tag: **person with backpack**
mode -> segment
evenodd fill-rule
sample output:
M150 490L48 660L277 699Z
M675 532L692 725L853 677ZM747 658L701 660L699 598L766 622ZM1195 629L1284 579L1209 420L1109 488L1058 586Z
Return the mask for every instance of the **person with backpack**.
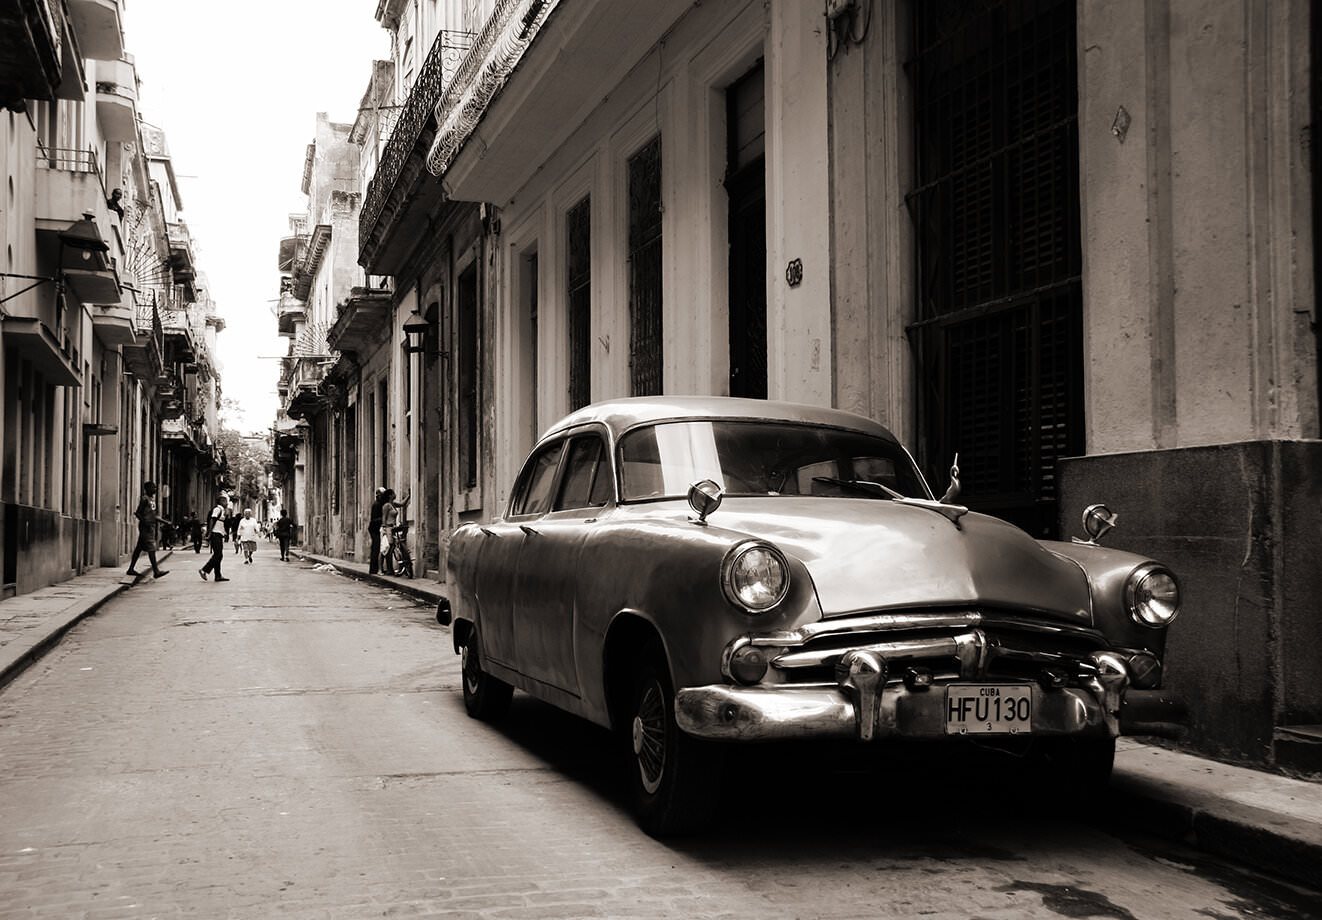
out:
M217 499L217 503L207 518L209 541L212 554L206 565L198 570L203 580L207 580L208 574L214 570L216 582L229 581L221 573L221 566L225 552L225 542L228 530L227 521L227 498L222 492Z

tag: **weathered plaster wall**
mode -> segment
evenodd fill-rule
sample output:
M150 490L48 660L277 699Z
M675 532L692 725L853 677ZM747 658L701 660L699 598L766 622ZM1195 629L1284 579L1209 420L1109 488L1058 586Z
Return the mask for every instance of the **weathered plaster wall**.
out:
M1079 5L1081 186L1084 252L1087 444L1088 453L1207 444L1255 438L1318 436L1316 347L1309 326L1313 305L1311 210L1307 154L1308 98L1308 4L1297 0L1273 4L1216 0L1106 2L1086 0Z
M912 185L908 81L902 69L907 50L908 22L904 4L877 4L863 44L841 46L830 63L829 111L830 155L832 340L835 405L881 421L908 444L916 443L911 357L904 327L914 318L913 235L903 196Z

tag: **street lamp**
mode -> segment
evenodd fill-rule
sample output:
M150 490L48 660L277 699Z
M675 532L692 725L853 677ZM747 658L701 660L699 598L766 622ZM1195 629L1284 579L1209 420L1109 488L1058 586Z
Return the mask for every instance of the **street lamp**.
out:
M21 295L43 283L56 283L58 293L69 279L70 272L109 275L108 281L115 286L114 295L118 296L118 285L115 281L112 267L107 256L110 247L101 236L90 213L85 213L83 218L58 234L60 249L60 273L55 276L41 276L16 273L0 272L0 277L22 279L34 282L19 290L0 299L2 304Z
M432 326L421 314L418 310L414 309L409 318L405 321L403 328L406 338L403 348L406 353L412 354L425 352L426 344L426 337Z

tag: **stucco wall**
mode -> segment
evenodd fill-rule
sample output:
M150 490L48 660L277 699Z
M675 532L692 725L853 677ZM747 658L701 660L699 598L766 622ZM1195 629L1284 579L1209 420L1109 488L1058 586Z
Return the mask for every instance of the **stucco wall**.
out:
M1308 324L1314 310L1308 149L1308 3L1297 0L1268 4L1247 0L1189 0L1185 2L1084 0L1079 6L1081 186L1084 254L1087 444L1088 453L1206 444L1269 437L1317 437L1316 345Z

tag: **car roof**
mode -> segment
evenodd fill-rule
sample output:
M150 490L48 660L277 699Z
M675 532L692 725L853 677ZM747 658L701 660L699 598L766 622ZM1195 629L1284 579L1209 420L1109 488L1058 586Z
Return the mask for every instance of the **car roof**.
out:
M794 403L744 398L709 396L653 396L614 399L591 404L572 413L551 426L539 440L543 440L577 426L592 423L606 425L614 439L633 427L657 422L701 419L761 420L831 426L859 431L899 443L897 438L884 426L866 417L842 410Z

